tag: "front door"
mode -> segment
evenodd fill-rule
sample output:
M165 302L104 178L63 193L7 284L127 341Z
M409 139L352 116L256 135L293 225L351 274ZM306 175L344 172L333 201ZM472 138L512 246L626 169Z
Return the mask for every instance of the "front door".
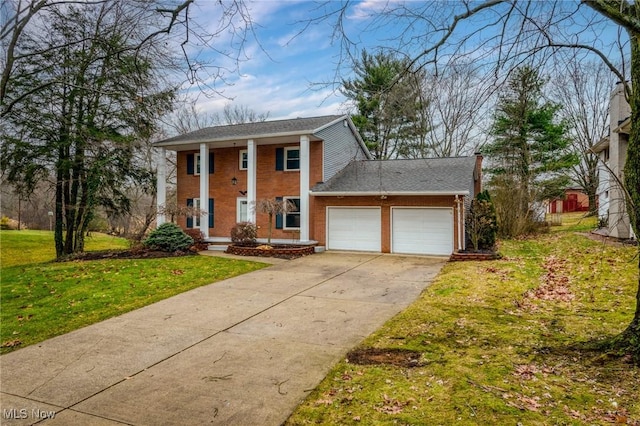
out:
M246 222L248 219L248 205L247 198L245 197L241 197L237 198L237 222Z

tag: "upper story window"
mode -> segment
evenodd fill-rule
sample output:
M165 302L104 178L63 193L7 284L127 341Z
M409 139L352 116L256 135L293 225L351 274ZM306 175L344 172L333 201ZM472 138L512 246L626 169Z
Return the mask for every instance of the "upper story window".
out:
M300 170L300 151L299 147L286 147L284 153L284 163L285 167L284 170Z
M198 175L200 174L201 166L201 161L200 154L195 154L194 157L194 175Z
M247 170L248 168L248 150L240 150L239 153L239 170Z

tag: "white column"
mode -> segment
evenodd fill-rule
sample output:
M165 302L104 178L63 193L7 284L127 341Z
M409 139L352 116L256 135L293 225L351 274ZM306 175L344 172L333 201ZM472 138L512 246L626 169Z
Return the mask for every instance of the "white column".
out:
M208 201L209 197L209 152L207 144L201 143L200 148L200 209L207 213L200 217L200 230L205 238L209 237L209 205Z
M247 141L247 158L248 162L247 167L247 203L248 207L247 212L247 220L255 224L256 222L256 203L257 191L256 193L257 182L256 178L257 174L257 151L255 141L251 139Z
M309 137L305 135L300 137L300 221L300 241L309 241L309 195L310 187L309 183L310 177L310 144Z
M157 167L157 186L156 203L157 207L156 226L163 225L166 221L166 215L159 212L166 207L166 188L167 184L166 179L166 171L167 167L166 156L166 148L161 148L155 153L159 153Z

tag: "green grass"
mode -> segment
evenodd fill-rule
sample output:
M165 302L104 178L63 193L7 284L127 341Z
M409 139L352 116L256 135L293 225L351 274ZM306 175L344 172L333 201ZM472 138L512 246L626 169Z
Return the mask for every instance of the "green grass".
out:
M497 261L449 263L416 302L362 342L361 347L414 349L422 353L423 367L404 368L387 365L356 365L342 359L288 420L287 425L322 424L478 425L485 424L562 425L628 423L640 422L640 369L619 358L597 349L600 343L622 331L630 321L634 311L634 297L637 286L637 248L606 245L578 234L593 226L592 219L567 219L562 227L554 227L550 233L534 238L502 242L500 249L505 258ZM573 297L544 299L543 283L565 283Z
M48 231L25 230L23 231L0 231L0 267L3 268L18 265L25 265L50 261L55 258L55 250L53 233ZM98 233L93 233L85 239L86 251L116 249L125 249L129 247L129 242L125 239Z
M1 231L0 236L1 245L0 294L0 335L3 353L32 344L141 307L197 287L262 268L267 264L205 256L193 256L158 259L131 259L63 262L51 262L54 256L53 239L51 232L27 231ZM87 250L114 249L128 247L128 241L102 235L96 235L87 241Z

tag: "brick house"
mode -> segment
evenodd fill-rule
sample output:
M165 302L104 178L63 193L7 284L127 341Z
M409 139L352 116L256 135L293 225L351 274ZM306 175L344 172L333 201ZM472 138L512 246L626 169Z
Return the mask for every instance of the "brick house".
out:
M262 199L284 199L296 206L295 211L276 217L273 241L312 244L331 250L362 250L366 251L447 255L464 247L464 204L480 190L482 156L434 159L374 161L351 120L348 116L334 115L211 127L154 143L162 152L158 175L158 206L166 203L166 150L177 151L177 200L179 204L196 206L207 213L201 217L179 218L177 223L184 228L198 228L209 242L228 242L231 228L238 222L249 221L259 226L259 239L267 236L268 216L254 211L255 201ZM167 220L159 214L158 225Z

